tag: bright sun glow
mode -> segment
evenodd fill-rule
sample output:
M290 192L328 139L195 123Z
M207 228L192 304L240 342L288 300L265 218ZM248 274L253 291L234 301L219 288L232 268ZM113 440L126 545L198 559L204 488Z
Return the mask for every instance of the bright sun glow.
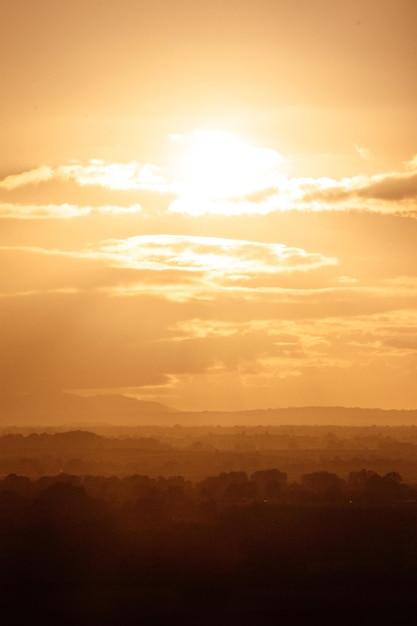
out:
M173 134L171 138L175 143L178 150L174 167L174 174L180 195L190 198L208 201L212 200L233 199L239 198L273 183L279 173L279 169L284 160L282 156L274 150L254 147L242 139L228 132L211 130L198 130L187 136Z

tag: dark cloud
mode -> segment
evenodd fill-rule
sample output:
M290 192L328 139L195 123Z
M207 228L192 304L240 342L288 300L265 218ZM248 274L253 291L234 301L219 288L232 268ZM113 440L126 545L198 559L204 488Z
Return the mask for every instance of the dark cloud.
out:
M404 210L394 203L408 200L417 199L417 172L408 173L396 173L369 177L364 180L353 178L338 182L334 181L335 185L330 185L323 188L318 180L316 186L312 180L303 196L303 202L307 203L322 202L328 204L336 203L343 210L351 208L362 208L354 203L355 199L362 199L370 201L381 201L392 206L390 210L394 213ZM365 210L372 210L376 212L387 212L380 205L365 204L361 207Z
M357 190L356 194L360 197L372 198L388 202L405 200L415 198L417 199L417 172L407 175L391 175L385 177Z

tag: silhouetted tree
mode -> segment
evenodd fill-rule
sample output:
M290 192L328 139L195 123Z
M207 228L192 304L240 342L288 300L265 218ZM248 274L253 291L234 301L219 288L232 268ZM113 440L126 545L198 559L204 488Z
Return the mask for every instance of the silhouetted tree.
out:
M307 491L327 501L333 501L339 499L345 482L338 476L336 474L324 471L312 472L314 473L304 474L301 478L301 484Z
M267 469L265 470L260 470L253 473L250 478L257 486L260 496L269 500L279 500L287 485L287 474L277 469Z

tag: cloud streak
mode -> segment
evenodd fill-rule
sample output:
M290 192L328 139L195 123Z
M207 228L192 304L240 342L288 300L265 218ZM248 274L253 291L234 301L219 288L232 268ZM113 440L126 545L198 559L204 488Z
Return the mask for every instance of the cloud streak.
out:
M162 393L175 405L201 406L202 399L215 388L217 401L231 407L243 393L250 406L273 406L281 403L297 404L301 385L303 402L317 402L322 384L334 400L354 385L365 388L378 378L374 372L384 372L397 387L405 380L411 389L417 368L416 279L410 276L366 284L337 282L339 266L312 267L318 260L313 254L311 274L329 269L334 273L322 279L320 289L296 283L307 274L304 269L298 269L299 257L309 259L308 253L280 245L206 237L146 236L102 241L77 251L14 246L0 248L0 265L10 270L0 276L2 296L0 310L2 365L0 390L52 388L69 389L101 389L153 394L156 400ZM261 282L232 288L226 272L236 272L235 264L246 262L246 276L256 272L256 258L262 271L255 278ZM294 279L292 283L280 283L286 277ZM232 260L228 269L225 259Z
M302 249L279 244L264 243L212 237L172 235L144 235L129 238L125 240L110 240L97 246L97 253L103 255L113 262L129 267L140 269L152 269L156 270L171 269L227 274L232 278L240 275L259 274L275 274L294 271L306 271L327 265L337 265L337 259L328 258L318 253L308 253Z
M337 265L337 259L280 244L272 244L220 238L198 237L175 235L144 235L121 239L113 239L99 242L79 251L70 251L18 246L0 247L0 256L11 271L3 279L3 290L9 291L14 285L14 291L20 294L23 290L74 288L84 289L89 288L106 290L111 295L137 295L145 293L158 293L163 297L185 299L192 297L212 297L215 292L266 289L274 288L282 276L302 274Z
M166 185L160 168L151 164L141 164L137 162L123 163L109 163L96 159L92 159L86 164L75 162L55 167L45 165L19 174L9 175L0 181L0 189L13 190L28 185L34 185L48 182L54 180L74 181L81 186L90 185L119 190L133 189L138 190L153 190L157 191L165 189Z
M94 213L106 215L137 214L142 212L142 208L140 204L136 204L128 206L105 205L97 206L92 206L88 205L80 206L72 204L47 204L43 205L29 204L20 204L0 203L0 218L27 219L63 219L63 220L80 217Z
M229 183L224 172L217 172L217 178L211 182L210 172L196 176L193 185L184 185L173 177L173 172L155 165L135 162L125 163L107 163L101 160L92 160L85 164L76 162L56 167L44 166L18 174L9 175L0 182L0 193L7 194L7 201L0 205L0 217L35 218L78 217L92 211L91 206L55 202L53 184L60 183L105 190L112 195L113 204L100 204L95 210L105 213L122 211L118 203L128 211L134 211L135 203L126 206L126 194L145 192L149 194L143 210L145 214L152 213L152 195L160 196L166 194L165 212L196 217L206 215L264 215L292 210L305 211L364 211L385 214L396 214L417 217L417 157L404 163L402 169L373 175L361 175L339 179L324 177L293 177L279 170L252 177L248 188L249 176L239 171L238 162L231 170L232 174ZM13 195L26 188L34 188L37 184L51 189L51 203L38 205L34 203L13 203ZM238 194L239 184L243 192ZM230 196L231 188L236 191Z

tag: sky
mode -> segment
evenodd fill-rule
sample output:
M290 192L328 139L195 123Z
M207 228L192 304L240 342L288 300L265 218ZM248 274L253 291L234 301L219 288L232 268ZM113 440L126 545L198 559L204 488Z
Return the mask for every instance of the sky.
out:
M118 393L159 401L182 410L238 410L287 406L328 405L415 409L417 402L417 6L415 0L35 0L3 0L0 9L0 148L0 396L68 391L84 395Z

